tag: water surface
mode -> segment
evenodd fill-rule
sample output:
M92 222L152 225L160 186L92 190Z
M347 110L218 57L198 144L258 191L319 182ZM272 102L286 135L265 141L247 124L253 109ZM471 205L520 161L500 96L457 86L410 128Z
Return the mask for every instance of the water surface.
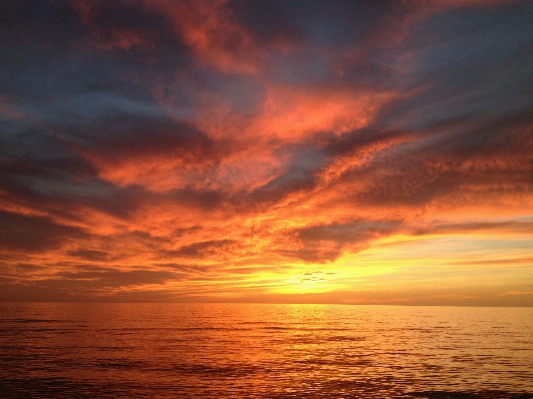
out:
M59 303L2 303L0 307L0 397L134 397L241 398L533 398L533 308L402 307L392 306L226 304L81 304Z

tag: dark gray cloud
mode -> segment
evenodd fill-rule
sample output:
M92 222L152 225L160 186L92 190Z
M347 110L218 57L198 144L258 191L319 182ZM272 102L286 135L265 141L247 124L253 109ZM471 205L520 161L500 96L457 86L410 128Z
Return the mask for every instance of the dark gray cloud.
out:
M222 145L215 142L204 133L189 123L174 121L167 117L157 118L124 112L109 110L107 114L95 124L81 131L75 131L69 132L70 144L75 151L92 155L107 162L116 163L137 158L165 156L174 159L180 159L187 163L216 163L220 157Z
M498 192L503 195L532 191L533 166L529 152L533 119L523 114L519 114L508 118L482 123L472 129L464 129L458 133L444 134L433 139L427 139L419 145L388 158L384 163L371 166L365 173L368 182L366 190L356 195L356 201L373 204L390 204L399 203L420 206L437 198L454 193L458 196L471 192L484 192L488 195Z
M131 300L135 301L150 300L164 300L168 295L163 288L159 290L155 289L149 294L131 292L117 293L112 296L107 295L110 290L117 290L146 284L162 286L169 281L178 281L184 277L183 273L157 270L159 271L143 269L124 271L111 268L93 267L86 266L84 267L73 267L72 271L59 272L47 277L36 280L30 280L20 283L18 279L0 277L0 299L6 301L47 301L51 300L60 301L93 301L97 298L109 300Z
M97 288L95 289L126 287L131 285L148 284L162 284L170 280L177 280L181 277L177 273L166 271L140 270L133 270L125 271L108 268L91 268L92 270L86 270L62 272L57 273L54 277L39 283L44 285L51 284L65 284L65 281L70 281L70 284L83 288Z
M173 256L189 258L199 258L212 255L221 252L229 253L238 243L234 240L222 239L224 240L214 240L199 242L187 245L182 247L175 251L168 251L164 254L167 256L169 255Z
M346 223L339 223L323 224L297 229L287 233L289 235L296 238L300 244L300 248L283 250L282 255L300 259L307 262L318 263L322 263L333 261L339 257L347 246L360 250L368 246L371 241L380 237L389 235L400 229L403 221L397 220L384 221L378 220L358 220Z
M441 224L424 226L413 230L411 234L418 235L452 233L462 233L474 231L506 230L515 233L527 233L533 231L533 223L529 222L511 221L507 221L503 222L471 222L448 224Z
M353 243L363 241L374 235L380 235L389 233L397 229L401 221L361 220L343 224L335 223L328 225L320 225L309 227L299 230L297 234L300 239L307 242L328 241L341 245L348 243Z
M69 251L66 253L70 256L82 259L88 261L107 261L111 255L105 251L95 250L79 249L74 251Z
M12 251L27 251L31 252L49 249L56 249L60 247L67 241L85 239L90 235L81 228L58 224L46 217L30 216L0 211L0 224L2 227L0 230L0 247Z

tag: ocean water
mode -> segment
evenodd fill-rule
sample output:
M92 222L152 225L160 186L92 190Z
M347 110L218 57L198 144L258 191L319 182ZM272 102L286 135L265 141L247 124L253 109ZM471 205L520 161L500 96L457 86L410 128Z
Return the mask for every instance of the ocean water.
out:
M0 397L71 398L83 397L180 398L533 398L533 308L404 307L396 306L225 304L83 304L61 303L0 303Z

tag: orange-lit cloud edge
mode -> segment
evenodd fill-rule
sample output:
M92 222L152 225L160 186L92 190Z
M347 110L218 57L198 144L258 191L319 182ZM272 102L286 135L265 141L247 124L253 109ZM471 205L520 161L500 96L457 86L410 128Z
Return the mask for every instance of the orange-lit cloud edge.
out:
M269 1L251 6L240 1L74 2L68 5L47 4L46 16L69 17L63 28L73 30L70 38L50 28L43 40L30 35L31 26L17 24L17 18L28 18L23 5L5 10L12 23L3 29L20 37L19 49L6 48L21 59L20 72L4 67L10 80L0 99L0 115L8 133L3 140L0 192L0 300L119 301L176 301L492 305L533 306L533 100L522 83L533 81L524 46L533 44L533 31L507 27L505 18L517 18L532 7L525 2L438 1L393 3L385 7L336 5L322 17L319 4L295 21L290 9ZM58 74L46 83L29 64L42 56L45 67ZM29 95L33 83L43 94ZM66 51L51 40L63 39Z

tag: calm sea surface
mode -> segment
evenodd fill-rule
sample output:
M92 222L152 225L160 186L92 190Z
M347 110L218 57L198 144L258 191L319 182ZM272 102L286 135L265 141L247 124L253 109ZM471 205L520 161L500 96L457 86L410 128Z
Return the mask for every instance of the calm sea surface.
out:
M533 398L533 308L395 307L391 306L223 304L108 304L0 303L0 397L45 397L56 398L89 397L272 398Z

